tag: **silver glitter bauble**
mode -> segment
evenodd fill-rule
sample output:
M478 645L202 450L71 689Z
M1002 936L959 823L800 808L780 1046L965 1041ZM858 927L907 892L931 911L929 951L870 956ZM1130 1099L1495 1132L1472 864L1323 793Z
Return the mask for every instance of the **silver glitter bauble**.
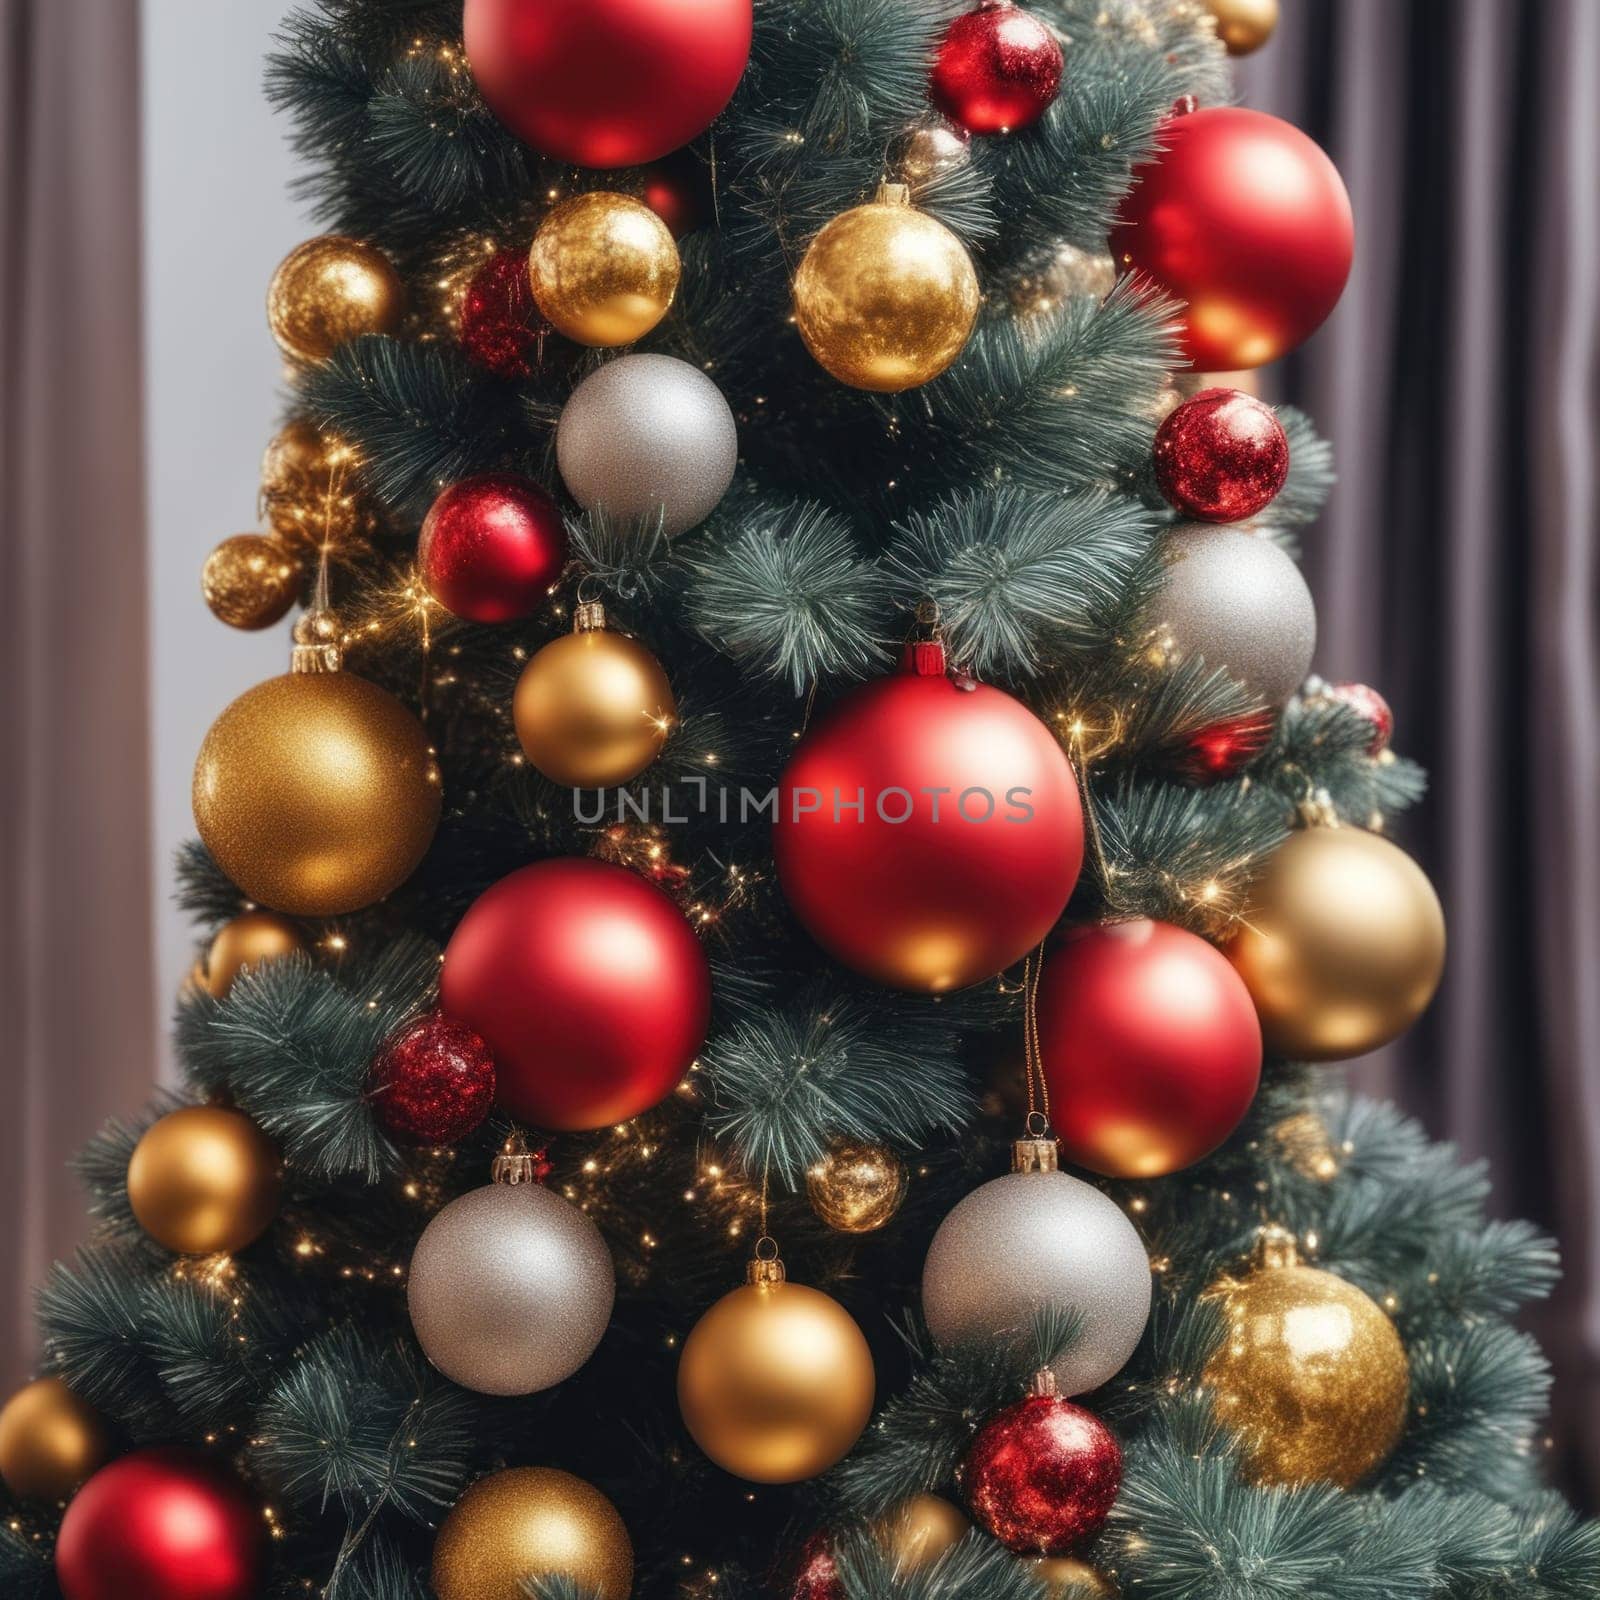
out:
M608 1326L615 1293L614 1265L599 1230L582 1211L535 1182L494 1183L461 1196L438 1212L419 1239L409 1270L408 1306L414 1331L428 1359L450 1380L481 1393L510 1396L546 1389L570 1376L588 1360Z
M925 1262L922 1285L923 1312L932 1337L943 1349L972 1343L1021 1344L1030 1338L1035 1314L1051 1305L1076 1310L1082 1319L1079 1339L1053 1370L1063 1395L1079 1394L1105 1383L1125 1365L1144 1332L1151 1303L1151 1275L1146 1251L1134 1227L1115 1202L1094 1186L1056 1170L1018 1171L986 1183L965 1197L948 1215L935 1234Z
M1299 688L1311 664L1318 629L1312 596L1294 559L1269 539L1237 528L1189 522L1172 529L1167 548L1172 559L1147 615L1149 623L1158 630L1158 644L1172 662L1201 657L1208 667L1224 669L1268 707L1280 707Z
M969 135L941 118L933 117L912 126L897 141L891 155L891 161L903 179L914 191L963 165L970 158Z
M571 394L559 418L556 443L559 470L568 490L585 510L600 511L618 520L660 515L664 534L669 538L698 524L715 508L731 482L737 462L739 444L733 415L718 387L701 370L677 358L656 354L633 354L611 361L585 378Z

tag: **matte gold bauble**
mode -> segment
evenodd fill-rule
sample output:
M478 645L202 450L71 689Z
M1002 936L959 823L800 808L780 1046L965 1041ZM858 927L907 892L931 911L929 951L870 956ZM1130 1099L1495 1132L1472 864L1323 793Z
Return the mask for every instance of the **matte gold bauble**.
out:
M1391 1454L1401 1435L1408 1408L1409 1368L1405 1349L1391 1320L1369 1296L1337 1275L1300 1264L1292 1237L1282 1229L1263 1230L1253 1268L1240 1279L1224 1279L1207 1292L1221 1301L1227 1336L1203 1373L1218 1420L1237 1432L1245 1476L1261 1485L1291 1486L1324 1481L1349 1489Z
M825 225L808 248L792 283L795 320L809 352L835 379L852 386L884 393L920 386L944 371L960 354L972 330L981 300L977 275L964 244L938 220L911 207L906 185L885 183L872 202L844 212Z
M238 629L256 631L278 622L295 602L301 576L299 563L285 546L274 537L246 532L223 540L209 555L202 570L202 593L208 607L219 620Z
M624 783L649 766L663 747L677 710L671 687L657 659L638 641L606 628L603 607L588 601L577 608L574 632L544 645L524 667L514 694L513 721L527 760L552 781L578 788L604 788Z
M903 1161L885 1146L862 1141L840 1140L807 1173L807 1191L813 1210L828 1226L845 1233L867 1233L882 1227L898 1212L907 1190L907 1173Z
M277 267L269 287L267 306L270 331L286 357L308 363L324 360L339 346L364 334L393 334L400 328L406 306L403 282L385 253L370 245L342 235L324 235L297 246Z
M580 344L598 347L618 346L637 340L657 325L673 303L681 273L681 261L670 229L646 204L623 194L600 191L575 196L556 205L541 223L529 252L529 279L538 309L557 331Z
M1072 1557L1034 1558L1029 1563L1034 1575L1041 1583L1047 1600L1114 1600L1118 1592L1112 1583L1087 1563Z
M12 1495L20 1499L58 1501L66 1499L111 1456L112 1445L108 1427L101 1415L57 1377L42 1377L22 1387L0 1410L0 1478Z
M1214 19L1218 36L1231 56L1242 56L1252 53L1267 43L1272 36L1279 20L1280 0L1204 0Z
M372 530L374 517L359 495L356 471L360 461L354 448L298 418L288 423L268 444L261 465L261 492L267 520L274 533L292 548L320 550L348 546L363 540Z
M960 1542L970 1529L970 1522L957 1507L941 1497L926 1493L910 1496L873 1523L873 1535L878 1545L891 1560L897 1579L918 1573L932 1565L949 1549Z
M875 1391L875 1370L865 1338L851 1316L830 1296L810 1287L786 1282L781 1262L760 1260L750 1263L750 1282L722 1297L700 1318L685 1343L678 1374L678 1400L687 1429L705 1454L726 1471L759 1483L786 1483L814 1477L839 1461L854 1445L870 1419Z
M1407 1029L1429 1004L1441 978L1445 954L1445 925L1438 898L1424 873L1409 856L1383 837L1359 828L1314 826L1297 831L1274 853L1256 884L1227 953L1248 988L1259 1015L1268 1052L1291 1059L1317 1061L1346 1059L1374 1050Z
M259 1237L276 1217L281 1191L281 1160L278 1150L253 1121L239 1112L216 1106L195 1106L171 1112L154 1123L138 1141L128 1167L127 1187L130 1206L141 1227L163 1247L183 1255L239 1251Z
M252 911L234 918L225 924L213 938L198 981L214 999L225 999L239 973L304 950L305 946L295 926L283 917L265 911Z
M525 1580L564 1575L570 1577L578 1590L599 1600L626 1600L632 1588L633 1552L627 1529L612 1502L586 1481L564 1471L540 1467L521 1467L493 1473L472 1484L446 1518L435 1538L431 1577L438 1600L526 1600Z

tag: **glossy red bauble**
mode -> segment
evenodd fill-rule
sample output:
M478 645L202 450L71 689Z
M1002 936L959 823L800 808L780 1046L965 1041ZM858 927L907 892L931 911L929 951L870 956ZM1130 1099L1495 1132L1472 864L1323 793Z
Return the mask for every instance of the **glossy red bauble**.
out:
M380 1121L392 1135L411 1144L445 1146L469 1135L484 1121L494 1101L496 1076L494 1058L485 1042L465 1024L436 1012L413 1019L387 1041L374 1062L368 1090Z
M1062 1152L1068 1160L1109 1177L1148 1178L1172 1173L1199 1160L1222 1143L1242 1120L1259 1086L1263 1049L1260 1025L1248 991L1230 962L1204 939L1171 924L1139 920L1074 930L1046 953L1036 995L1039 1048Z
M752 33L752 0L465 0L464 39L468 61L486 104L512 133L543 154L593 169L638 165L667 155L703 132L729 101L748 62Z
M1103 1525L1116 1499L1122 1478L1122 1452L1114 1435L1091 1411L1051 1394L1034 1394L996 1415L978 1432L960 1469L960 1483L973 1519L1007 1548L1019 1554L1064 1555Z
M939 47L931 80L930 99L951 122L973 134L1004 133L1032 126L1056 98L1064 66L1061 44L1044 22L1007 0L986 0L975 9L953 20Z
M511 473L488 473L463 480L445 489L435 500L422 525L418 547L418 564L423 583L434 600L456 615L477 623L495 623L525 618L545 604L567 558L567 540L561 513L553 499L533 480Z
M1333 163L1316 143L1290 124L1260 111L1230 107L1197 110L1169 118L1159 130L1160 153L1136 170L1109 245L1118 265L1142 273L1184 304L1184 348L1197 370L1226 371L1262 366L1296 347L1321 325L1341 296L1353 260L1354 230L1349 197Z
M513 381L529 377L538 368L546 341L553 337L551 327L539 311L532 292L526 248L506 248L495 253L474 273L463 295L459 312L458 341L469 358L498 377Z
M1260 400L1234 389L1210 388L1181 403L1163 421L1154 443L1154 465L1158 484L1165 498L1185 516L1215 522L1235 522L1254 516L1274 500L1286 480L1290 462L1287 436L1274 411Z
M262 1591L266 1529L260 1507L228 1467L199 1451L169 1448L140 1450L113 1461L89 1479L70 1504L61 1525L55 1552L57 1578L65 1600L256 1600Z
M1367 748L1368 755L1375 757L1380 754L1389 746L1394 731L1394 718L1392 710L1383 695L1369 685L1353 682L1328 685L1322 692L1324 697L1344 705L1369 724L1372 732Z
M666 895L626 868L586 858L556 858L517 870L488 889L469 908L446 947L440 983L441 1008L479 1033L495 1054L498 1105L516 1119L551 1130L587 1130L622 1122L658 1104L677 1086L705 1040L712 989L707 958L683 914Z
M1210 784L1237 775L1261 755L1271 741L1276 719L1273 712L1261 710L1214 722L1187 736L1174 763L1180 772L1196 784Z
M1023 958L1055 924L1073 891L1082 861L1083 821L1074 775L1057 739L1025 706L999 689L946 675L938 646L920 646L920 666L869 683L849 693L803 738L780 780L773 846L779 881L790 907L814 939L841 963L893 987L931 992L958 989L995 975Z

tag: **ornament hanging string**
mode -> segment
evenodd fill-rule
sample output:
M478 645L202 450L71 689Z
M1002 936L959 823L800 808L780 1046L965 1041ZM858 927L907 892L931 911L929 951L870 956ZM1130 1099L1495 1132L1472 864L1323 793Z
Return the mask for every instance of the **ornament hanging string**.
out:
M1037 993L1040 974L1043 966L1043 949L1042 945L1029 953L1024 962L1024 1035L1027 1108L1025 1130L1030 1139L1048 1136L1051 1127L1049 1086L1043 1067L1037 1018Z

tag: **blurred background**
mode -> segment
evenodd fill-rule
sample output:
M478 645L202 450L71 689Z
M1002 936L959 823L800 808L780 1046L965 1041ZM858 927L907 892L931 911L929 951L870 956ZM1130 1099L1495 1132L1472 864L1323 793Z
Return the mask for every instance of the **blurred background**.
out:
M1285 0L1278 36L1239 70L1240 98L1301 125L1333 154L1352 193L1359 233L1355 271L1341 306L1318 337L1262 380L1266 397L1303 404L1334 444L1340 484L1305 553L1321 624L1318 671L1379 686L1397 712L1396 745L1431 769L1434 791L1404 833L1444 898L1453 946L1441 998L1414 1034L1353 1068L1359 1087L1397 1101L1492 1170L1497 1214L1530 1217L1560 1237L1567 1274L1559 1296L1530 1320L1557 1372L1549 1444L1555 1478L1591 1509L1600 1497L1600 656L1596 576L1600 529L1600 4L1595 0ZM0 787L0 1215L0 1393L20 1380L34 1357L30 1289L87 1226L67 1159L106 1116L132 1112L167 1073L170 1001L195 952L169 897L172 852L191 832L188 778L205 727L238 691L285 668L286 637L225 630L201 603L197 573L218 538L256 527L257 462L277 418L279 367L261 306L273 265L314 227L292 200L292 157L260 94L261 65L286 0L0 0L0 637L5 781Z

